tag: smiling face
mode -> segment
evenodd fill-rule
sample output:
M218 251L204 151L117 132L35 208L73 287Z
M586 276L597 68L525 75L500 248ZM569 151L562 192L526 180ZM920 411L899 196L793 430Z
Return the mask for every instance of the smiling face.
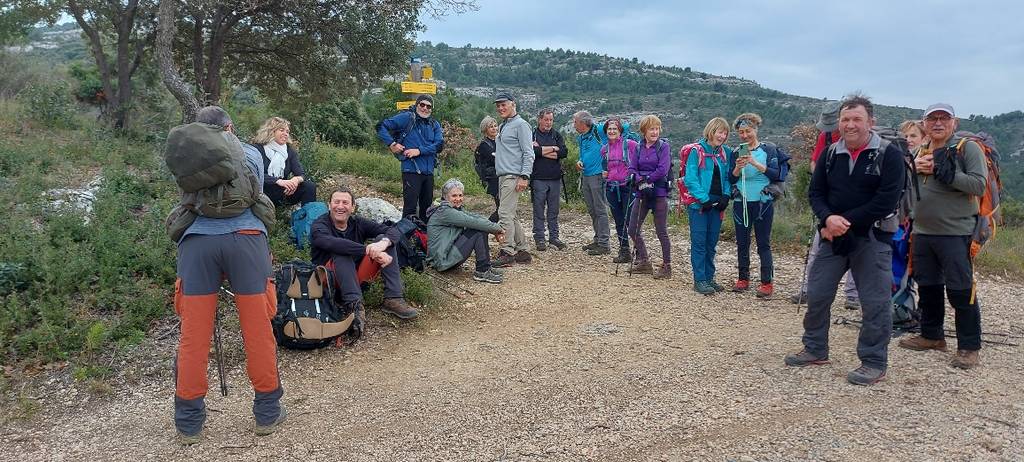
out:
M498 114L503 118L507 119L515 115L515 103L511 101L506 100L495 103Z
M433 104L429 101L423 100L416 104L416 112L419 117L424 118L429 118L432 113Z
M710 146L716 148L724 144L728 138L728 130L724 129L717 129L711 139L707 140Z
M935 111L928 115L924 120L925 129L929 138L937 144L945 143L954 133L958 125L958 120L945 111Z
M609 141L613 141L619 139L621 132L619 125L616 121L610 121L606 123L606 136Z
M464 200L464 190L456 188L449 191L447 199L451 206L457 208L461 208L463 204Z
M749 126L744 126L737 129L737 135L744 143L748 143L752 148L754 145L754 143L757 139L757 128Z
M286 125L275 130L273 135L275 142L282 145L287 144L290 140L290 126Z
M858 149L866 146L871 136L871 128L876 120L868 115L866 108L862 104L857 106L845 107L840 111L839 127L844 141L849 149Z
M353 199L351 194L346 192L335 192L331 195L329 208L332 220L337 228L343 228L347 226L347 222L349 218L354 211Z
M485 136L486 136L492 140L496 138L498 131L498 127L496 123L491 123L485 130Z

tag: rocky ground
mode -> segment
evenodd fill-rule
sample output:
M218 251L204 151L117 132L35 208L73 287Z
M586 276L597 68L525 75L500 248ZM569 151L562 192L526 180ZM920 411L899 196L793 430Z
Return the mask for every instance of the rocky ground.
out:
M467 272L435 278L438 287L458 295L441 306L424 309L419 320L401 324L371 311L369 333L354 348L280 353L280 363L290 417L286 426L272 436L257 438L252 434L251 399L235 317L225 320L229 397L218 394L215 369L211 368L210 412L202 442L189 448L176 445L171 417L173 388L170 366L176 337L171 325L160 330L133 357L120 359L118 382L108 394L89 393L83 385L55 378L23 393L41 404L31 419L8 421L0 427L0 450L7 460L338 460L367 461L454 460L1024 460L1024 357L1020 346L985 345L982 368L966 372L948 367L949 354L909 352L892 344L888 380L870 388L847 384L844 374L857 366L855 326L832 326L832 365L800 369L785 368L782 355L800 347L801 313L783 297L798 284L802 255L777 255L777 296L768 300L757 300L752 293L702 296L693 292L685 233L673 232L674 277L664 281L625 273L606 257L587 257L579 249L588 239L588 220L567 211L562 231L570 251L534 252L534 263L511 268L501 286L472 282ZM993 277L980 277L984 328L990 341L1024 343L1022 286ZM735 246L725 241L719 246L719 281L725 283L735 274ZM860 318L837 303L832 317Z

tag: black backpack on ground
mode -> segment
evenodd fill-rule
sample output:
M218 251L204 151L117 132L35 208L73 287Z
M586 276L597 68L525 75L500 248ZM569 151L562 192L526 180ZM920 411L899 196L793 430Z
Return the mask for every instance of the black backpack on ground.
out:
M295 349L313 349L327 346L347 335L348 343L354 342L362 332L361 320L357 318L362 305L346 307L340 303L336 303L333 289L334 273L326 267L300 261L293 261L282 266L274 275L277 288L277 312L272 321L273 330L278 344L283 347Z
M401 268L409 267L418 272L423 272L425 268L425 262L427 255L427 230L426 225L416 216L408 216L395 223L386 220L383 224L390 227L393 226L397 228L402 236L399 242L395 243L399 266Z

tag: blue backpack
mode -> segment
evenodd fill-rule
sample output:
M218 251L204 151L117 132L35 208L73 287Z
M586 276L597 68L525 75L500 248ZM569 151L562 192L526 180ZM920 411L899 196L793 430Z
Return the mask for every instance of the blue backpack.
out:
M328 212L328 208L324 202L308 202L300 208L292 213L291 219L292 235L293 243L297 249L302 250L309 241L312 223L318 218Z

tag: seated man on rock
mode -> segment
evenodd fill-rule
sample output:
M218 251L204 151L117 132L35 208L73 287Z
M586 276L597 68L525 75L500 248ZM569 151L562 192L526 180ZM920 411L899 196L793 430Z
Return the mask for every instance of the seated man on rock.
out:
M350 189L341 185L331 193L328 213L314 221L311 227L311 256L314 264L333 267L336 279L336 286L340 289L342 305L358 305L355 311L361 316L362 310L362 293L360 284L373 279L380 273L384 283L384 296L383 311L403 319L415 318L418 312L405 301L395 245L401 237L397 229L353 215L355 211L355 197ZM374 240L372 244L363 244L368 240Z
M471 253L475 254L475 270L472 278L477 281L497 284L502 282L502 275L497 269L492 268L486 234L493 234L499 243L505 239L502 226L474 213L462 210L464 198L464 184L459 180L454 178L447 181L442 188L442 200L439 205L430 209L427 214L428 253L427 262L438 271L445 271L459 266L468 259Z

